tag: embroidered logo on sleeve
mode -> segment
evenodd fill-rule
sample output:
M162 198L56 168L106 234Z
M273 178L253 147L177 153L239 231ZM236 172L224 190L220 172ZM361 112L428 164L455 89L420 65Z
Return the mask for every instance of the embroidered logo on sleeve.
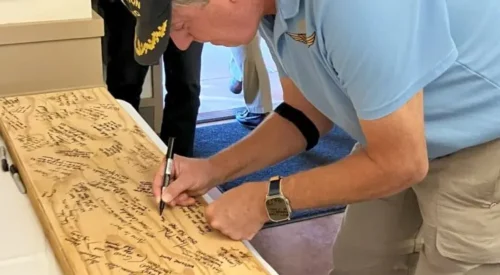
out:
M301 20L298 24L298 32L287 32L287 36L288 34L292 39L296 41L304 44L310 47L315 43L316 39L316 33L315 31L308 35L306 31L306 25L305 20Z

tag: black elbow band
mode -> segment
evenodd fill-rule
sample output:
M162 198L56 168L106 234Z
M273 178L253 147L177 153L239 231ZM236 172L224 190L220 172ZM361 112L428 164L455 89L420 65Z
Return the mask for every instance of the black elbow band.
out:
M293 123L296 127L302 134L306 140L307 143L306 150L309 150L316 146L319 140L320 135L318 130L314 123L301 111L284 102L283 102L273 111L278 114L282 117Z

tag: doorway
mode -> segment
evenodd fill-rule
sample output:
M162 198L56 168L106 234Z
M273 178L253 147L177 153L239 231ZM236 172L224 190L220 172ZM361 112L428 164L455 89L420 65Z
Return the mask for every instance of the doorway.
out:
M205 123L233 119L236 113L246 108L243 97L243 93L237 94L233 94L229 89L230 82L232 78L230 73L229 66L231 58L231 52L230 48L206 43L204 46L202 56L201 83L201 104L198 119L198 123ZM277 70L265 41L261 39L261 50L269 74L271 86L273 105L277 105L283 101L282 91Z

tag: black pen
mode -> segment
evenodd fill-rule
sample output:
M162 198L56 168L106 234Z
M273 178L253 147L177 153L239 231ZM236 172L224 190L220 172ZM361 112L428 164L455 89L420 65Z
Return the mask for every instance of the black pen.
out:
M175 138L171 137L168 140L167 144L166 163L164 174L163 184L161 190L160 194L160 198L162 197L163 191L170 183L173 165L173 150L174 142ZM164 201L160 199L160 204L159 208L160 216L162 216L163 211L165 207L165 203Z
M12 175L14 181L18 189L22 194L26 194L26 189L21 179L18 171L15 165L13 163L10 167L10 171Z
M9 165L8 165L6 149L4 146L1 146L0 148L1 160L2 166L2 170L5 172L9 171Z

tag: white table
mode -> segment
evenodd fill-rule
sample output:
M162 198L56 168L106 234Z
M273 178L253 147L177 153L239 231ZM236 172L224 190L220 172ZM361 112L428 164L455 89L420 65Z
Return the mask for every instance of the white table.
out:
M0 172L0 275L25 275L29 274L44 275L63 275L56 261L55 257L32 208L27 196L19 192L9 172ZM125 102L119 101L122 106L153 141L165 152L167 147L132 106ZM279 275L267 262L265 262L262 258L248 242L244 243L250 249L271 275ZM210 203L211 197L205 196L205 199ZM9 158L9 164L13 162ZM0 142L3 146L3 141Z

